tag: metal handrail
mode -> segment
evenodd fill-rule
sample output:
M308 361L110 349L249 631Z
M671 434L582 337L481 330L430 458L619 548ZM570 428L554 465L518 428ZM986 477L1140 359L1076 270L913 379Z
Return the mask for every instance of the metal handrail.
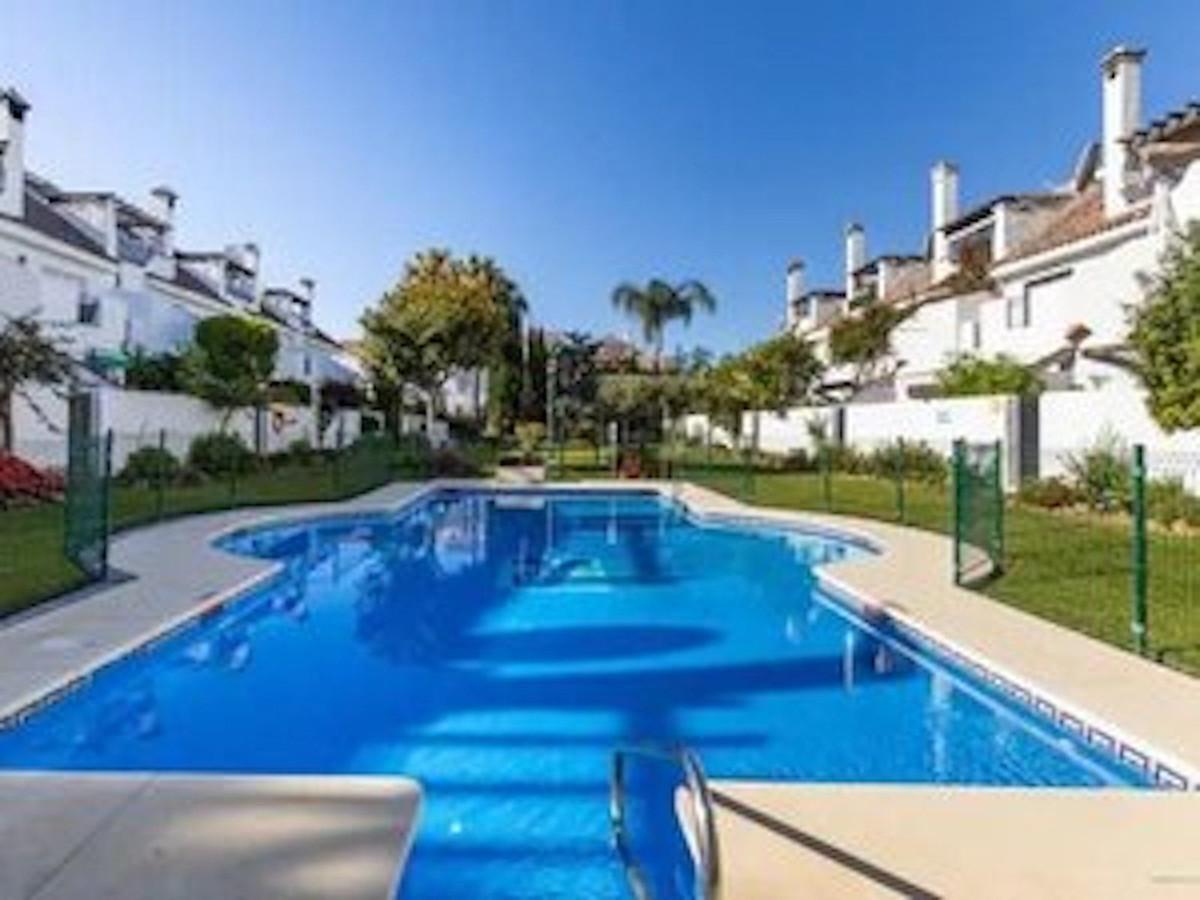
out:
M680 823L685 832L693 862L697 897L703 900L717 900L720 895L720 875L718 846L712 802L706 779L698 758L692 751L680 746L632 745L617 748L613 753L610 789L610 818L614 844L625 866L634 895L642 900L650 895L640 871L629 850L626 841L625 804L625 771L627 758L633 756L674 762L681 768L692 805L690 820Z

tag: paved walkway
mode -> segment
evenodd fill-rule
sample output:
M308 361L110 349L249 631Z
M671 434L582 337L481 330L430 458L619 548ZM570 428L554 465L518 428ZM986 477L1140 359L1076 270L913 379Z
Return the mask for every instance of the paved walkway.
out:
M1200 798L1188 793L1116 790L998 789L949 789L921 786L825 785L773 785L717 782L717 819L726 900L779 900L783 898L968 898L972 900L1011 900L1015 898L1087 898L1091 900L1179 899L1200 897L1200 855L1196 851L1196 835L1200 833Z
M416 827L421 797L417 783L401 778L27 774L0 774L0 896L7 900L296 900L381 900L392 897Z

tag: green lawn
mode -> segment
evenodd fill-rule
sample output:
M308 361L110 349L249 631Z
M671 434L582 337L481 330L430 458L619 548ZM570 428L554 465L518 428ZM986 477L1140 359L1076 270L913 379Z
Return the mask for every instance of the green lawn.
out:
M1104 516L1050 511L1010 502L1006 511L1006 567L1003 575L980 586L979 590L1002 601L1126 649L1132 649L1131 620L1132 541L1128 524ZM1169 665L1200 673L1200 535L1180 535L1152 529L1148 546L1150 653ZM682 477L764 506L822 511L899 521L896 483L884 479L838 474L831 478L831 507L827 504L823 477L814 473L756 473L750 481L734 469L710 471L696 467L677 473ZM949 533L952 497L946 487L924 483L907 483L904 487L904 520L908 525Z
M382 471L379 460L364 458L358 461L344 461L339 469L329 460L317 459L310 465L293 464L232 479L214 479L190 486L171 485L161 496L161 511L163 518L236 507L322 501L354 496L396 477L415 477L415 471ZM0 511L0 617L22 610L86 582L86 578L64 555L64 508L62 504L45 504ZM114 484L111 496L111 520L115 530L155 521L159 514L159 492L152 487Z

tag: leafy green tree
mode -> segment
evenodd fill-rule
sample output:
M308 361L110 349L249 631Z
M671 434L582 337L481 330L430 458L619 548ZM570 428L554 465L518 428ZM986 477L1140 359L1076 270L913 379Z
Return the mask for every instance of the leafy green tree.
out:
M492 427L498 432L505 432L512 428L519 415L523 372L523 321L528 309L528 303L516 282L490 257L471 255L464 261L467 278L478 279L503 312L504 325L496 341L495 352L488 369L488 416ZM476 397L475 409L481 409L480 397Z
M202 320L197 326L193 342L184 355L182 382L187 391L203 399L222 412L220 431L224 432L235 409L243 407L260 407L267 402L269 388L278 350L278 336L275 329L265 323L235 315L223 315Z
M563 424L564 435L583 436L598 446L604 437L599 433L600 425L596 404L599 385L599 375L596 357L599 343L584 332L572 331L561 336L552 349L555 362L553 367L556 416Z
M850 366L853 370L852 387L856 390L867 384L894 373L894 367L888 368L892 354L891 335L907 314L892 304L868 303L849 315L841 317L831 324L829 331L829 351L832 364Z
M746 370L752 385L751 401L755 409L782 412L791 406L802 404L808 399L814 384L821 374L823 367L808 340L789 334L782 334L751 347L742 355L741 364Z
M1137 357L1137 371L1148 392L1147 403L1150 412L1158 424L1168 431L1200 427L1200 223L1193 223L1184 239L1169 250L1164 259L1161 272L1150 281L1147 301L1135 309L1130 340Z
M57 341L47 336L31 314L7 319L0 333L0 451L11 451L14 439L12 406L15 397L21 397L43 422L49 423L49 419L28 392L28 386L36 384L54 386L67 381L71 374L71 363Z
M371 375L383 394L402 404L406 385L419 390L425 407L427 433L431 432L445 383L455 370L479 368L491 362L508 323L507 311L502 308L487 277L444 250L433 250L418 254L408 262L401 278L361 319L364 331L362 354Z
M544 420L546 415L548 366L549 358L544 330L538 328L530 328L527 332L522 370L520 411L522 421Z
M614 289L611 297L612 306L639 321L645 342L653 348L657 370L661 370L665 330L670 323L677 321L687 325L698 311L714 312L717 304L715 297L703 283L697 280L688 280L675 284L659 279L652 279L643 286L625 282Z
M1010 357L1001 354L992 360L968 355L961 355L937 373L936 377L939 393L944 396L1011 395L1028 395L1040 392L1044 385L1035 372Z

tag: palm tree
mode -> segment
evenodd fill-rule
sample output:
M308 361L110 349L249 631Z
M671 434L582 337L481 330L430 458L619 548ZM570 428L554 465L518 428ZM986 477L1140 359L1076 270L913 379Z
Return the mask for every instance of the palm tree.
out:
M674 285L661 279L652 279L643 287L630 283L622 283L611 294L613 307L640 321L645 342L653 347L656 371L661 369L665 328L675 320L687 325L697 311L714 312L717 300L707 287L698 280L687 280Z

